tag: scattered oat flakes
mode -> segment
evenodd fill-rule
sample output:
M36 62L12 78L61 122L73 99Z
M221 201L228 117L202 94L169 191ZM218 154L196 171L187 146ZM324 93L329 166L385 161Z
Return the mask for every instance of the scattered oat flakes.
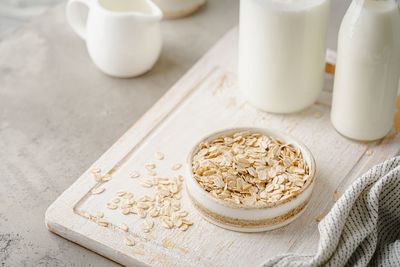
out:
M182 219L183 223L189 225L189 226L194 224L192 223L194 222L184 219Z
M106 203L106 207L109 209L114 210L118 208L118 207L119 206L114 203Z
M126 194L126 191L120 191L116 193L117 196L122 197Z
M125 193L122 197L125 199L129 199L128 200L133 198L133 195L130 191L129 193Z
M181 209L181 205L180 201L181 197L180 191L182 190L184 178L181 176L171 178L163 177L153 177L142 181L143 185L150 187L156 192L152 195L148 194L133 198L133 193L126 191L120 191L116 193L118 197L111 200L106 206L108 209L119 209L123 215L135 214L144 220L144 227L141 229L148 234L157 222L162 226L168 229L178 228L184 231L193 223L189 220L182 218L188 215L187 211ZM121 229L125 229L122 223ZM105 226L105 223L99 223ZM120 206L116 205L121 202Z
M121 211L121 212L123 215L127 215L130 214L130 208L123 208Z
M103 218L104 217L104 213L102 211L98 211L97 210L96 215L98 218Z
M373 154L373 150L367 150L365 154L368 156L374 155Z
M170 191L174 194L178 193L179 191L179 189L176 183L174 183L170 185Z
M145 210L149 208L151 206L145 202L138 202L136 206L138 208Z
M147 170L149 175L151 176L155 176L158 174L154 171L155 170L149 169Z
M101 172L101 169L99 168L93 168L93 170L92 168L90 172L93 174L96 174Z
M142 182L139 184L143 187L148 188L150 188L154 185L150 184L144 182Z
M179 229L183 231L186 231L188 229L188 225L186 224L184 224L180 226Z
M135 241L128 237L127 236L124 240L125 244L128 246L134 246L135 245Z
M91 190L91 192L92 195L100 194L100 193L104 192L105 189L102 187L98 187Z
M159 214L157 209L153 207L151 207L148 211L149 216L153 217L157 217L158 215Z
M334 194L334 200L335 202L338 201L341 196L335 189Z
M185 217L189 214L188 213L187 211L179 211L181 212L176 212L178 213L180 217Z
M156 165L154 164L145 164L145 168L148 170L152 170L156 168Z
M183 224L183 220L180 218L178 218L173 221L175 226L178 227L182 226Z
M152 220L148 219L146 219L145 222L147 228L149 229L153 228L154 224L154 222Z
M97 224L103 227L108 227L109 223L103 220L97 220Z
M316 221L319 222L327 215L321 215L317 217L316 216Z
M133 214L138 214L137 208L135 207L133 207L129 209L130 213Z
M164 158L164 154L160 152L156 152L156 154L155 155L158 160L163 160Z
M134 171L130 173L130 177L132 178L136 178L140 177L140 173L136 171Z
M314 118L317 119L321 118L323 114L321 111L318 111L314 113Z
M146 218L147 214L148 213L144 210L139 208L137 209L137 213L140 218Z
M123 201L120 207L122 210L125 209L129 209L132 205L129 204L125 201Z
M151 197L147 195L145 195L137 199L137 202L152 202L156 199L153 197Z
M109 174L107 174L103 176L102 175L101 179L103 182L107 182L111 180L112 180L112 176Z
M162 217L161 221L163 226L168 229L171 229L173 227L173 223L171 221L168 217Z
M102 180L101 172L100 168L93 168L90 172L92 173L94 178L96 182L101 182Z
M182 164L178 163L177 163L173 165L171 169L173 170L177 170L181 168L182 166Z
M124 208L131 207L135 202L133 198L133 194L131 198L127 198L122 200L122 204L121 208Z
M128 227L125 223L121 223L121 229L126 232L128 232L129 228Z

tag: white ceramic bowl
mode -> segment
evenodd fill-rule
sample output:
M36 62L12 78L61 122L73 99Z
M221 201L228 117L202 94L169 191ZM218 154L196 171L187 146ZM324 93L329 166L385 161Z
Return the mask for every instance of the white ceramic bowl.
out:
M274 130L263 128L234 128L220 131L219 131L205 137L197 143L188 155L186 167L188 173L186 181L187 192L190 199L194 206L206 220L218 226L231 230L243 232L257 232L275 229L286 225L296 219L305 209L310 199L315 182L315 176L316 168L315 161L311 153L307 147L299 141L293 137ZM207 140L212 140L222 136L228 136L242 131L247 131L277 138L284 142L299 148L308 167L310 172L310 177L300 192L295 196L263 206L252 207L241 204L232 204L214 197L203 189L198 183L193 176L192 167L192 160L194 155L198 152L200 143Z
M163 12L164 17L167 18L178 18L186 16L196 11L202 6L205 4L206 0L152 0Z

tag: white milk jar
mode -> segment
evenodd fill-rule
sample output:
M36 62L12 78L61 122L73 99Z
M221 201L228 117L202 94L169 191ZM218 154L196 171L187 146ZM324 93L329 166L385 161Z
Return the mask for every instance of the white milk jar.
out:
M331 116L331 120L337 131L349 138L366 141L379 139L385 136L392 127L395 110L395 103L399 83L400 69L400 13L398 2L394 0L353 0L342 22L339 33L338 51Z
M326 45L327 26L330 7L330 0L240 0L240 31L239 54L239 80L241 91L251 104L265 111L277 113L289 113L299 111L314 103L323 88Z

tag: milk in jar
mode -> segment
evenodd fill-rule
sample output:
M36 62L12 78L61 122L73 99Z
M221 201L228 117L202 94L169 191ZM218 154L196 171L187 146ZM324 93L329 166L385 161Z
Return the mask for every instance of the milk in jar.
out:
M239 81L242 94L251 104L265 111L277 113L287 113L299 111L314 103L323 88L326 45L327 26L330 7L330 0L241 0L240 5Z
M331 116L331 120L336 130L345 136L353 139L366 141L379 139L385 136L392 127L395 110L395 105L399 82L400 70L400 11L396 0L353 0L342 22L339 33L338 50Z

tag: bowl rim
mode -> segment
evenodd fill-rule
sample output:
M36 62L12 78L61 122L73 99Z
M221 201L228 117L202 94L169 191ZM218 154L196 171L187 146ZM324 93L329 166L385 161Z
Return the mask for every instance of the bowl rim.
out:
M316 165L315 160L311 152L306 145L293 136L271 128L265 127L232 127L230 128L224 128L208 134L195 143L191 149L186 160L186 167L189 177L193 182L194 186L201 190L205 196L220 205L235 209L258 210L273 208L283 205L297 198L305 192L316 180ZM194 156L198 151L200 143L206 140L212 140L221 136L228 135L232 135L239 132L243 132L248 130L252 133L257 133L282 140L286 143L291 144L295 147L299 147L304 159L308 158L310 162L307 162L310 171L309 176L310 177L307 181L305 186L294 195L285 199L262 205L253 206L242 204L231 203L215 197L203 189L194 177L192 169L192 161ZM189 187L186 183L187 190L190 191Z

